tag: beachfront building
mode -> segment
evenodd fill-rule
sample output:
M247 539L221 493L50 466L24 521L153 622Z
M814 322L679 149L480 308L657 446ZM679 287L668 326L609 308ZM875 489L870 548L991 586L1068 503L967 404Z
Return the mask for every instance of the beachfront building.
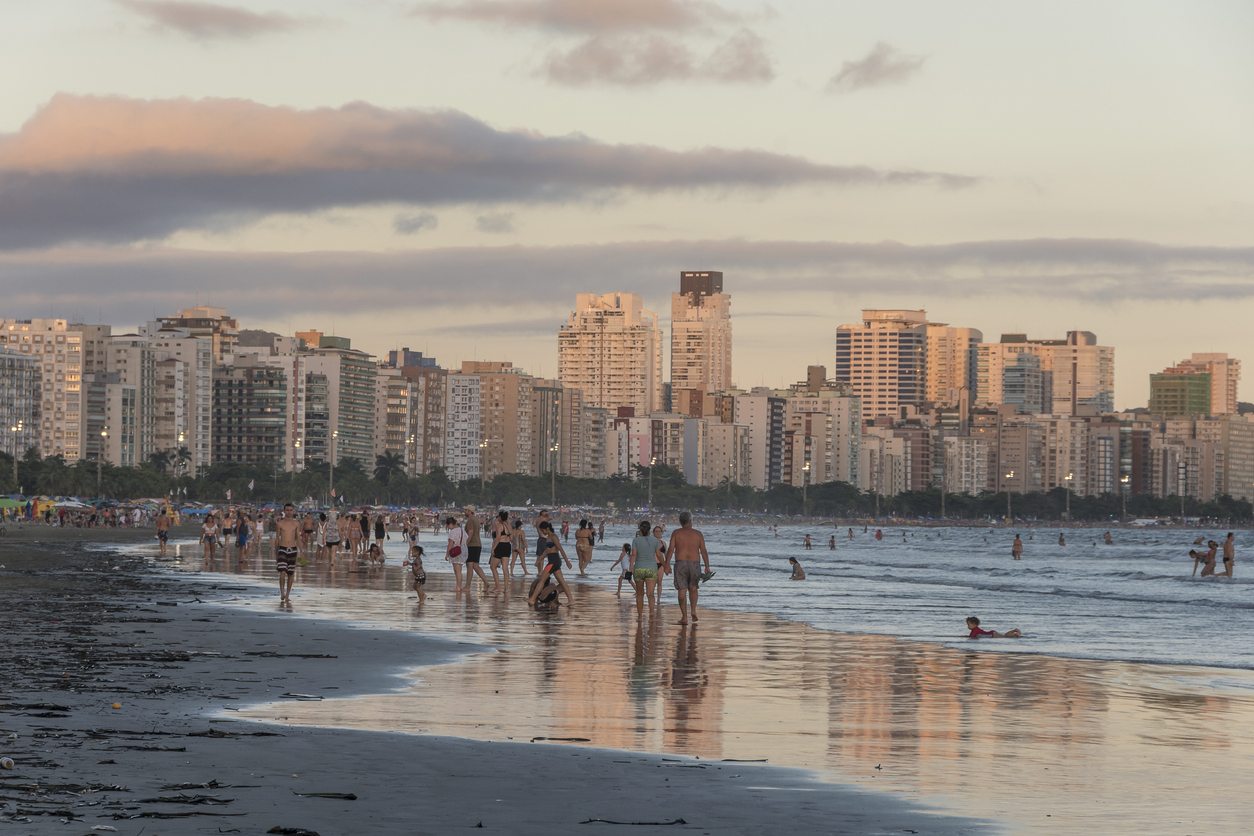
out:
M787 419L787 399L769 388L757 387L749 392L736 394L733 399L734 409L733 423L749 428L749 465L745 483L756 489L766 491L783 481L785 430Z
M4 436L4 450L17 458L21 457L30 446L38 446L40 435L40 407L42 400L42 371L35 357L5 348L0 349L0 429Z
M988 452L986 438L950 436L943 439L945 463L944 470L944 490L948 493L957 493L975 496L987 490L988 478Z
M193 477L211 462L213 344L208 336L194 336L189 330L164 327L160 321L153 321L140 328L139 333L153 350L155 363L153 408L154 412L153 446L155 451L169 453L176 464L176 471ZM180 459L179 451L186 449L186 459Z
M1048 413L1052 408L1052 377L1043 370L1041 356L1030 352L1023 343L978 344L976 353L975 406L983 408L995 408L1003 404L1010 405L1020 414L1033 414Z
M118 457L109 454L105 459L113 463L132 466L146 462L155 451L154 441L156 381L155 352L146 339L138 334L111 335L105 350L106 372L111 376L107 382L105 426L110 440L107 450L118 451Z
M1025 370L1016 374L1030 374L1014 355L1031 354L1040 359L1042 397L1040 408L1029 408L1029 412L1063 415L1098 415L1114 411L1114 348L1098 345L1095 334L1085 331L1069 331L1063 340L1029 340L1025 334L1002 334L1000 344L979 344L977 351L977 378L976 405L993 408L1005 402L1005 382L1000 376L1006 367ZM1021 397L1032 407L1028 383Z
M408 471L411 476L428 473L434 468L443 467L447 404L447 371L439 366L435 358L426 357L420 352L414 352L407 348L390 351L381 368L396 369L402 377L410 382L409 428L405 443L405 455Z
M1161 374L1151 375L1151 394L1149 410L1153 414L1194 415L1222 415L1238 413L1238 385L1240 377L1240 361L1223 353L1194 353L1190 358L1164 370Z
M488 479L504 473L531 474L534 457L531 445L535 439L532 429L534 378L506 361L463 361L461 371L462 375L475 375L479 378L481 462L483 476Z
M927 323L925 333L925 347L924 402L940 405L953 405L958 403L962 392L970 392L975 388L977 346L983 341L983 333L977 329L951 326L944 323Z
M475 374L464 374L450 372L447 377L447 414L446 419L443 466L449 478L455 482L480 478L482 462L480 444L482 427L480 377Z
M617 451L610 454L607 433L613 428L609 410L590 405L581 390L563 386L559 381L551 379L534 379L532 383L531 440L531 473L535 475L548 474L556 468L556 473L583 478L604 478L612 455L615 467L622 466ZM630 412L630 407L619 410Z
M297 332L296 337L304 341L302 374L317 374L326 379L328 424L330 434L328 460L333 458L336 463L348 458L357 459L368 472L373 467L375 451L375 417L377 365L372 355L352 348L350 338L326 335L316 331Z
M213 380L212 443L215 463L229 462L247 464L281 466L288 446L288 425L290 374L281 365L270 362L270 356L254 353L227 355L228 365L221 365L216 369Z
M185 332L191 336L210 340L214 363L224 363L227 357L236 353L238 348L240 330L236 319L227 316L224 308L198 305L192 308L180 309L177 315L159 318L159 329Z
M638 415L651 414L662 407L662 339L656 314L644 309L641 296L630 293L613 293L605 294L579 293L576 299L576 308L558 333L559 379L563 387L581 391L586 404L615 411L620 407L632 407Z
M39 405L39 424L37 430L39 451L42 456L60 455L70 464L84 457L83 435L82 334L63 319L0 319L0 346L35 361L40 373L41 399Z
M693 413L684 405L703 394L732 389L732 327L730 319L730 295L723 293L723 274L718 271L685 271L680 273L680 292L671 294L671 393L675 411L688 415Z
M909 482L908 466L910 459L907 448L910 440L895 435L889 427L871 425L864 427L859 449L860 463L858 484L861 490L882 496L893 496L905 491Z
M924 310L869 310L863 310L861 323L841 325L837 330L835 378L837 382L847 385L852 393L859 398L864 416L870 418L882 416L896 417L903 405L918 406L926 397L926 372L927 320Z

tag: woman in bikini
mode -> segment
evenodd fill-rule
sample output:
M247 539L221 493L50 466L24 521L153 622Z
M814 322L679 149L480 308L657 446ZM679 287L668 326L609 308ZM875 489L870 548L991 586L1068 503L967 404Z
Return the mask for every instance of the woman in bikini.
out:
M506 565L513 550L508 511L500 510L491 527L492 537L491 554L489 563L493 578L493 584L494 590L499 589L501 580L508 576ZM500 578L497 577L500 570Z
M579 577L586 577L586 570L591 561L595 538L595 531L586 518L580 521L578 530L576 532L576 546L579 568Z
M573 601L569 588L565 583L560 564L565 561L567 568L572 568L572 564L566 556L563 548L550 522L544 521L539 524L538 543L539 558L537 562L539 577L528 600L528 605L535 605L538 591L543 589L549 576L554 578L562 592L566 595L568 605ZM541 561L545 562L541 569Z
M509 569L509 574L512 575L513 566L516 559L521 565L524 575L528 575L526 555L527 543L521 520L515 519L512 523L511 546L511 555Z
M204 524L202 526L202 532L201 541L204 545L204 558L207 563L212 563L219 533L219 528L215 516L211 513L206 516Z
M660 597L660 592L665 578L669 573L669 569L664 557L669 545L663 538L664 528L660 525L655 525L652 530L652 536L658 541L660 552L657 561L657 582L654 588L653 597L654 603L659 607L661 606Z

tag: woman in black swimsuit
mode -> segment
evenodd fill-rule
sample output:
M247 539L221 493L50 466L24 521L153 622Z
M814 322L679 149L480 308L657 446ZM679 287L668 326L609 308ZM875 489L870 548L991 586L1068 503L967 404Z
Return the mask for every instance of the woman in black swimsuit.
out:
M548 576L553 576L562 592L566 594L568 605L573 601L569 588L565 583L561 568L561 563L564 559L567 568L572 568L572 564L566 556L564 550L555 533L550 522L546 521L539 524L539 540L537 544L540 557L546 561L534 588L536 590L528 599L528 605L534 605L536 600L536 593L545 587L545 581Z

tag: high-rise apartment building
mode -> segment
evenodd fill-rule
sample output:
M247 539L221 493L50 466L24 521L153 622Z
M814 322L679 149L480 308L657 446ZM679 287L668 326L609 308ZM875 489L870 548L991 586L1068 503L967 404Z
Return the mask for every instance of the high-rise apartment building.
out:
M750 392L737 394L734 398L734 423L749 428L750 461L746 479L743 483L764 491L783 481L784 447L787 409L786 398L779 396L771 389L759 387Z
M106 412L106 429L109 433L108 437L121 446L111 445L111 449L121 450L121 458L109 458L113 463L132 466L147 461L154 451L156 377L155 352L146 339L137 334L112 335L106 347L106 371L112 376L106 385L127 387L129 394L107 393L108 404L120 404L128 408L118 410L120 423L114 423Z
M1042 357L1028 350L1024 344L984 343L978 345L976 355L975 406L987 408L1005 404L1014 406L1016 411L1023 414L1051 413L1053 408L1052 385L1052 373L1045 372L1042 367Z
M479 377L480 413L481 464L483 476L488 479L504 473L530 474L533 460L532 444L534 439L532 428L534 378L507 362L463 361L461 375L475 375Z
M186 448L190 459L179 465L183 473L193 476L211 463L213 368L215 364L212 338L208 336L194 336L189 330L163 326L162 321L153 321L140 328L140 334L152 348L157 366L154 402L154 446L156 450L170 452L176 460L180 449ZM84 331L85 355L90 335Z
M1208 373L1186 374L1173 372L1150 375L1150 393L1148 409L1151 414L1167 416L1196 415L1208 416L1212 414L1213 401L1212 392L1212 376Z
M330 433L330 455L337 463L346 458L355 458L368 470L374 465L374 446L377 365L373 356L352 348L349 338L323 335L316 332L306 332L319 335L316 347L306 340L306 351L302 353L304 374L320 375L326 378Z
M238 322L233 318L227 316L224 308L208 306L198 306L192 308L182 309L174 316L161 318L159 322L162 329L187 331L192 337L202 337L211 340L214 363L223 363L226 357L235 353L238 349L239 329Z
M1151 377L1151 385L1155 378L1173 375L1190 376L1209 375L1209 408L1203 413L1213 415L1238 414L1238 385L1240 377L1240 361L1230 357L1225 353L1194 353L1190 358L1164 370L1161 376L1157 375ZM1189 391L1195 398L1197 386L1196 381ZM1150 411L1157 412L1151 404ZM1193 414L1204 414L1200 411Z
M286 369L257 354L230 355L231 365L219 366L214 376L213 418L212 423L214 461L219 462L282 465L287 450L290 377Z
M846 385L860 400L864 417L898 416L903 405L917 406L926 399L926 352L928 338L926 312L922 310L862 310L862 323L842 325L837 329L835 380Z
M482 423L481 408L482 402L481 381L477 374L462 374L450 372L447 377L447 409L443 466L449 478L455 482L481 478L482 452L480 447Z
M974 391L976 372L976 348L983 340L982 332L974 328L955 327L942 323L928 323L926 327L926 339L925 354L926 362L924 400L939 405L954 405L958 403L961 391Z
M39 416L42 399L42 368L33 356L4 348L0 348L0 429L4 436L4 450L19 459L29 447L38 445L40 434Z
M672 397L680 397L680 392L691 391L703 394L732 389L732 328L730 318L730 295L723 293L723 273L716 271L685 271L680 274L680 292L671 295L671 375Z
M620 407L632 407L640 415L649 414L660 408L662 397L662 347L657 315L644 309L641 297L630 293L601 294L577 293L576 309L559 331L559 378L563 387L581 390L586 404L615 411Z
M1025 334L1002 334L1000 344L981 344L979 348L977 393L975 400L978 405L993 406L1004 402L1001 381L995 377L992 370L998 362L1003 366L1019 362L1011 355L1023 353L1039 356L1044 403L1040 412L1061 415L1095 415L1114 411L1114 348L1106 346L1098 346L1096 335L1086 331L1069 331L1064 340L1028 340Z
M32 359L40 370L41 396L39 407L38 445L42 456L62 455L69 463L84 457L84 403L82 389L83 360L82 349L82 333L62 319L0 319L0 347Z

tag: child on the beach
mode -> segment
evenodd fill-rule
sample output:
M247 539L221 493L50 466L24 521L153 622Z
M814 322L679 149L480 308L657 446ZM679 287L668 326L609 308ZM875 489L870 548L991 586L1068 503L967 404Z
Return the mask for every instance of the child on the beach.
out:
M426 577L422 559L424 552L423 548L415 542L411 542L410 554L407 562L410 566L413 574L413 585L420 604L424 602L426 597L424 589Z
M376 563L382 566L385 561L385 555L382 548L378 542L371 544L368 551L369 560L372 565Z
M624 543L619 558L610 566L611 570L621 565L618 575L618 584L616 592L616 597L621 597L621 587L624 580L632 581L632 573L629 568L631 547L629 543Z
M1017 628L1011 630L1005 633L1001 633L991 630L984 630L980 628L980 618L973 616L966 619L966 625L970 629L969 638L976 638L984 637L995 638L1019 638L1022 636L1021 631Z
M532 582L529 591L529 597L534 598L534 607L538 610L557 610L560 606L560 601L558 597L558 587L553 581L553 575L543 573ZM544 585L541 587L542 581Z

